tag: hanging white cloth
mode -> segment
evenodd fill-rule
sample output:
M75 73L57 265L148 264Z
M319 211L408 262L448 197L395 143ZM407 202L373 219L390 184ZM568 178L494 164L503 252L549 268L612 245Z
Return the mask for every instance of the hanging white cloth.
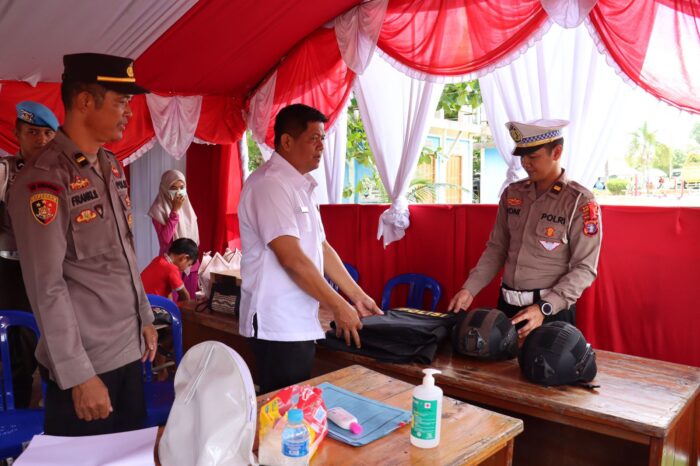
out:
M248 127L252 134L253 138L261 148L264 160L268 160L271 155L272 149L268 151L264 150L262 146L265 145L265 140L272 116L272 110L276 85L277 72L275 71L262 86L260 86L250 100L249 111L246 117Z
M147 93L146 98L155 133L159 143L170 155L178 159L183 157L193 140L200 114L202 102L202 96L180 96L166 97Z
M588 15L598 0L540 0L540 2L551 19L560 26L566 28L574 28L580 25Z
M130 198L132 202L132 212L134 220L134 240L139 270L143 270L159 253L159 244L150 218L147 214L153 200L158 193L161 177L164 172L171 169L176 169L184 173L186 169L186 158L176 159L170 156L159 144L156 144L143 156L132 163L130 173L131 180L130 185Z
M378 231L378 239L382 238L385 247L392 242L402 238L410 223L406 193L413 175L417 167L417 162L429 128L429 121L433 117L443 88L442 84L424 82L413 79L395 69L380 57L375 54L370 64L362 75L358 76L355 82L354 91L380 177L392 202L391 207L381 215Z
M322 159L323 162L320 168L311 173L323 171L323 180L318 180L322 176L315 177L319 183L325 185L326 199L322 201L317 189L317 195L321 204L337 204L342 203L342 196L344 181L347 141L347 102L343 110L340 114L335 123L326 134L326 137Z
M523 121L545 118L568 119L571 123L564 131L564 148L562 166L567 169L567 176L590 188L611 152L624 149L613 144L613 131L619 131L617 125L621 120L631 97L630 89L615 74L614 70L606 65L604 57L598 53L593 41L583 25L575 29L564 29L554 24L540 42L514 62L480 79L480 86L487 115L496 146L508 165L507 175L500 192L509 184L525 176L520 164L520 158L511 155L514 144L504 124L509 120Z
M364 2L334 19L334 25L336 37L342 58L349 68L358 74L362 74L367 67L374 53L381 28L386 12L388 0L365 0Z

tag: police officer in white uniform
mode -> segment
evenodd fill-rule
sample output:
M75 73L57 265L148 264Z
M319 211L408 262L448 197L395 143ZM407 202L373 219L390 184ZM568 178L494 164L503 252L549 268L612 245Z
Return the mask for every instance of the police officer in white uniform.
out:
M567 177L560 164L563 147L561 129L569 123L563 120L538 120L529 122L508 122L507 126L516 145L512 155L521 156L522 165L530 177L508 186L501 197L496 222L484 252L462 288L450 301L449 311L467 310L477 293L491 281L503 266L504 272L498 306L516 325L521 340L545 321L560 320L575 324L575 304L580 295L595 280L601 241L600 209L590 191Z
M275 120L275 151L269 160L249 177L244 186L239 205L239 216L243 253L241 265L242 285L240 333L249 338L255 356L260 390L264 393L310 378L315 349L315 340L325 338L318 318L319 302L334 313L338 336L343 335L347 344L361 345L358 331L362 326L359 317L381 313L375 303L351 278L337 254L326 239L314 190L317 184L309 173L319 167L324 146L326 117L315 109L299 103L281 109ZM324 278L324 274L334 281L350 300L352 305L331 288Z

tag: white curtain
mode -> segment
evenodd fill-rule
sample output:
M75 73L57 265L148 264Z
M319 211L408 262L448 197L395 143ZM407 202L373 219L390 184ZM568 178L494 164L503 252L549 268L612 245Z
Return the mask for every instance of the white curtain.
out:
M551 19L559 25L565 28L574 28L580 25L588 15L597 2L597 0L540 0L540 2Z
M159 246L151 220L147 213L158 191L162 173L171 169L176 169L186 174L186 158L176 159L170 156L157 142L150 150L132 164L130 168L130 197L132 201L132 213L134 220L134 236L137 261L140 270L146 267L159 253Z
M419 81L409 77L395 69L380 57L375 54L370 64L363 74L358 76L355 82L354 89L362 119L367 133L368 141L373 152L379 174L392 202L392 206L381 215L378 231L378 239L382 238L385 247L392 242L401 239L410 224L406 193L416 168L418 159L429 128L429 121L433 116L444 85Z
M554 24L547 34L533 48L513 62L480 79L480 85L485 108L496 146L508 165L505 181L501 189L525 175L520 164L520 158L510 155L514 144L505 126L509 120L523 121L544 118L568 119L571 123L564 131L564 152L562 163L569 177L588 187L593 185L609 154L617 150L625 150L613 136L619 129L616 125L622 120L631 97L630 89L605 62L605 58L599 54L584 25L571 29L564 29Z
M202 96L180 96L166 97L153 94L147 94L146 99L157 140L162 148L177 159L182 158L193 141L201 110Z
M249 112L246 116L247 123L255 142L259 145L264 160L268 160L273 150L264 143L271 119L275 116L271 114L274 100L277 73L275 71L262 86L260 86L250 101Z
M369 64L374 53L381 28L386 12L388 0L367 0L334 20L334 25L336 37L342 58L349 68L358 74L362 74Z
M322 158L323 163L320 168L312 173L321 186L321 177L325 186L325 198L322 202L319 194L319 203L337 204L342 203L342 195L344 180L345 166L347 143L347 102L342 112L341 112L334 125L326 134L325 146Z

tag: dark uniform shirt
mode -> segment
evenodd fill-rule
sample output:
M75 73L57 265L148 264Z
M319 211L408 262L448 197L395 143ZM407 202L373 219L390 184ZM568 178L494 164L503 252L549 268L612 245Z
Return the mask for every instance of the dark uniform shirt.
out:
M24 161L18 153L17 155L0 159L0 254L3 258L10 259L15 259L16 246L12 230L7 207L7 194L14 182L19 171L24 165Z
M560 177L547 192L537 197L535 184L526 179L509 185L501 197L496 221L485 250L463 287L475 295L490 282L504 265L503 284L517 290L549 289L541 298L553 304L554 313L569 308L596 277L602 235L599 208L591 192L562 173Z
M94 375L113 370L139 359L143 353L142 326L153 322L153 316L139 276L133 244L131 204L125 175L114 155L102 149L98 153L99 164L90 165L75 144L60 130L44 151L22 169L10 191L9 207L27 292L41 332L41 337L37 350L37 358L63 390L82 383Z

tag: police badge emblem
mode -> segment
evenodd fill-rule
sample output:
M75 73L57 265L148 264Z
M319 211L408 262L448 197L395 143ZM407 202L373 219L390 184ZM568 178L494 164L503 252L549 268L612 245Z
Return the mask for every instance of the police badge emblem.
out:
M519 129L514 125L512 123L510 126L509 124L509 129L510 135L514 142L518 143L522 140L523 136Z
M32 214L35 219L41 224L45 226L51 223L55 219L59 203L59 199L56 195L48 193L38 193L31 195L29 201Z

